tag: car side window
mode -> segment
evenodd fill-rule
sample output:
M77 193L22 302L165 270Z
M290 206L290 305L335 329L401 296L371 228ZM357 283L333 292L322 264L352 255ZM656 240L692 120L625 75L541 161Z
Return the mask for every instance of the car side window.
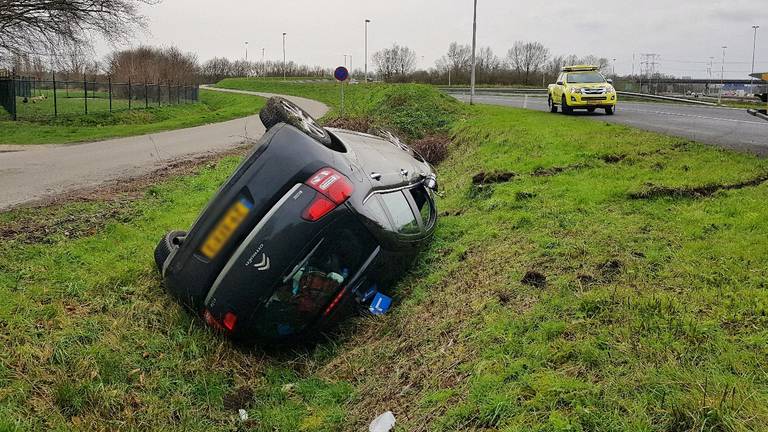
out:
M412 210L410 205L402 191L392 192L393 193L382 194L381 197L383 203L389 211L392 221L394 230L402 234L420 234L420 228L417 220Z
M428 189L423 186L419 186L409 190L409 191L419 212L424 230L430 229L435 219L433 216L435 211L434 206L434 202Z

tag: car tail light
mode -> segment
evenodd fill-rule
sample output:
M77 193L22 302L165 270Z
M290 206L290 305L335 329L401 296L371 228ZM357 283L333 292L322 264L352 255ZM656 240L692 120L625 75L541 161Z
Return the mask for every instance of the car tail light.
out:
M353 186L346 177L335 170L331 168L323 168L308 179L305 184L316 190L319 194L305 210L302 216L305 220L312 221L317 221L346 201L351 195L353 191Z
M223 324L223 325L229 332L233 331L237 322L237 317L234 313L230 312L227 312L224 317Z
M205 309L203 312L203 318L208 325L213 328L217 330L225 330L230 332L233 331L237 322L237 316L231 312L227 312L224 317L223 321L217 320L209 310Z

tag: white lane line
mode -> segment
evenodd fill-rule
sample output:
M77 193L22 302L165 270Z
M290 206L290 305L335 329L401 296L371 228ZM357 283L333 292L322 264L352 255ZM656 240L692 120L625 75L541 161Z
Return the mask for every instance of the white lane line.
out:
M626 105L619 104L619 111L625 111L661 115L666 115L682 117L695 118L706 120L710 120L746 124L768 126L768 122L762 122L746 120L732 119L700 115L663 111L649 110L626 108ZM479 98L479 100L486 99L516 100L518 103L522 102L519 97L497 96L483 96Z
M744 120L723 118L699 115L661 111L642 110L638 109L624 108L620 107L619 109L622 111L628 111L632 112L653 114L660 115L666 115L682 117L696 118L706 120L710 120L730 122L768 126L768 122L760 122Z

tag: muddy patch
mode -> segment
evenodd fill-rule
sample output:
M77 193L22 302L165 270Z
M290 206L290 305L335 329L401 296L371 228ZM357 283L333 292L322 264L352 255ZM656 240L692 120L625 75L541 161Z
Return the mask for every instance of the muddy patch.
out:
M548 177L557 175L566 172L580 169L586 167L587 164L579 163L565 166L539 167L533 170L530 176L537 177Z
M518 175L513 172L493 172L491 173L481 172L472 176L472 181L473 185L488 185L501 183L505 183L510 181Z
M538 288L545 288L547 285L547 277L542 273L538 271L534 270L529 270L524 276L521 280L521 283Z
M464 211L463 209L458 209L456 210L450 210L444 211L440 213L439 214L440 217L444 217L459 216L463 215Z
M627 158L627 154L607 154L599 157L599 159L608 164L616 164L622 161Z
M254 400L254 391L249 387L243 386L235 389L230 393L225 395L223 398L223 404L225 409L230 410L236 410L248 408Z
M624 266L623 262L617 259L612 259L607 261L600 265L598 270L604 279L610 280L614 278L620 274Z
M736 190L760 185L768 180L768 174L763 174L752 179L741 182L729 184L713 184L698 186L670 187L657 185L649 183L641 190L629 193L630 199L653 199L666 197L679 198L696 198L709 197L720 191Z

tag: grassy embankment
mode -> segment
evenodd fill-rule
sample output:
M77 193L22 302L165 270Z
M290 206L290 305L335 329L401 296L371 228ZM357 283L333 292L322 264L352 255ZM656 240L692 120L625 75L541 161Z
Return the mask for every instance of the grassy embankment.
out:
M115 428L199 430L363 430L367 422L384 410L394 410L400 430L575 430L742 431L762 429L768 422L768 276L768 210L764 205L768 162L682 140L585 119L497 107L459 109L433 94L426 100L424 118L451 118L452 156L438 168L445 196L437 203L443 213L435 240L397 290L398 306L385 318L360 320L347 326L341 335L311 350L294 353L241 352L217 338L175 306L163 293L152 267L152 248L163 231L190 225L199 210L238 162L231 157L194 175L162 183L108 218L90 218L108 204L76 203L54 209L17 211L0 215L0 227L47 225L49 232L6 235L0 247L0 312L5 348L0 355L0 428ZM377 109L370 101L381 91L409 105L408 95L427 90L409 87L357 89L353 103ZM294 93L331 102L332 88L280 88L291 84L239 84L255 90ZM515 172L510 182L475 186L471 177L478 173ZM246 407L253 421L238 426L236 409ZM105 225L92 234L93 219Z
M50 144L82 142L137 135L195 126L238 118L256 113L264 104L264 99L251 96L200 90L200 103L143 108L143 103L137 103L139 109L109 113L106 99L88 99L93 109L99 111L88 114L62 114L57 119L43 113L53 113L52 98L36 104L26 104L24 114L31 120L21 121L0 120L0 144ZM59 98L62 112L83 112L83 99L71 98ZM118 104L126 101L116 101L113 108L119 108Z

